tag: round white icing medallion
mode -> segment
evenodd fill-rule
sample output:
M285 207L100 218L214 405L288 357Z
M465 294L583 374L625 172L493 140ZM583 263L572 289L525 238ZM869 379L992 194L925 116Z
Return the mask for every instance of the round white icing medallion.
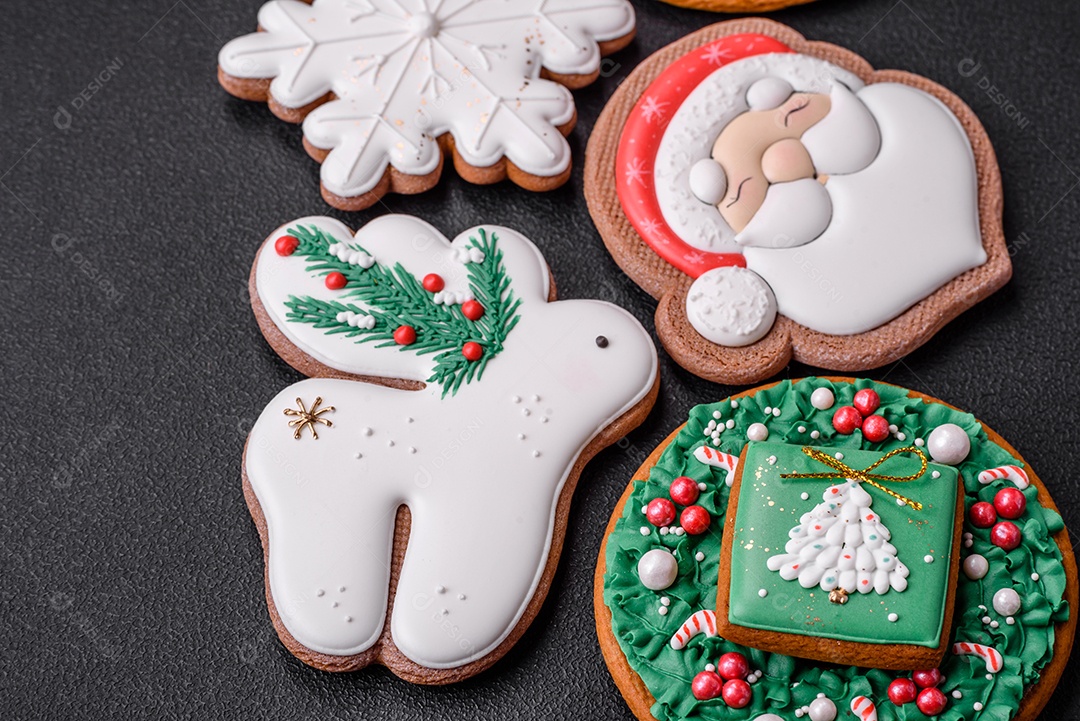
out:
M766 335L773 325L777 311L775 296L769 286L755 273L739 267L724 267L710 270L696 279L688 291L686 305L687 316L694 329L709 341L727 346L744 346L754 343Z

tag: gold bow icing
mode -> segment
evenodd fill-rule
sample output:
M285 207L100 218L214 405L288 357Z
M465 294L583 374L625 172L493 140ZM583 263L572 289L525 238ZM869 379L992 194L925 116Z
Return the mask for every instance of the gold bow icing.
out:
M794 473L782 474L781 478L821 479L844 478L869 484L902 502L917 511L921 511L923 507L921 503L900 494L885 486L882 482L901 483L917 480L925 473L928 463L926 456L919 448L913 446L890 451L863 470L854 469L833 456L814 448L805 445L802 450L807 456L833 469L833 472L807 473ZM894 455L912 453L920 459L922 465L917 473L903 476L878 474L871 472Z

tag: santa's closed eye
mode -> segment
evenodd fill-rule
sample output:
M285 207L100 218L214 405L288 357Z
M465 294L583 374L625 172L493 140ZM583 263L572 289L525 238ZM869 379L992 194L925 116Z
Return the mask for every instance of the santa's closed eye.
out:
M796 113L807 108L810 104L810 99L802 95L801 102L797 106L786 111L784 118L784 126L787 127L791 116ZM793 98L796 100L799 98Z
M730 207L739 201L742 191L744 185L752 179L748 177L740 182L737 188L736 194L732 197L730 201L725 207Z

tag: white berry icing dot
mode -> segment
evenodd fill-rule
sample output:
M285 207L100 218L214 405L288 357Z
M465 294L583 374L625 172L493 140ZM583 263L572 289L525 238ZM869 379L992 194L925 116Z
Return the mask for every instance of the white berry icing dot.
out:
M963 698L962 697L962 692L958 689L953 691L952 692L951 694L953 698L958 700Z
M767 458L767 462L771 465L776 465L774 464L778 461L777 460L776 456L772 455Z
M809 500L810 496L807 492L802 492L800 498L804 501L805 501Z
M705 670L709 672L715 672L716 666L710 663L705 665Z
M939 479L941 475L939 471L936 470L932 471L931 476L934 479Z
M818 430L815 430L811 431L810 436L813 439L817 439L820 437L820 433Z
M925 443L924 439L920 438L916 438L914 441L915 446L922 448L925 444Z
M640 532L642 536L647 536L650 534L650 530L647 526L643 526L640 528Z
M707 484L703 482L698 482L698 487L700 491L705 491L707 488Z
M758 596L761 598L765 598L768 594L768 590L764 588L760 588L758 592Z
M1032 573L1031 576L1031 580L1034 581L1038 581L1040 577L1038 573Z
M664 606L670 606L670 598L666 596L662 597L661 596L660 603Z
M706 555L702 552L700 551L695 554L695 559L699 562L704 561Z
M1010 616L1005 619L1007 625L1014 625L1015 621L1015 617Z
M806 427L802 425L798 425L800 426L797 426L797 432L801 433L805 433L806 429Z
M982 711L984 707L982 703L980 702L975 702L973 705L973 710L978 711Z
M374 434L373 433L373 429L369 427L364 427L361 432L365 436L371 437L370 436Z
M729 403L732 409L736 409L739 407L739 403L737 400L733 400Z
M889 432L895 434L898 432L898 426L895 424L890 424L888 427Z
M658 608L658 614L662 616L668 615L667 614L669 610L666 606L662 606Z
M719 420L722 416L721 412L717 410L718 411L713 411L712 415L714 419Z
M838 460L843 460L844 456L843 452L838 452L834 454L834 457Z
M752 441L764 441L768 438L769 434L768 428L763 423L753 423L748 427L746 434L748 439Z
M729 430L734 428L735 427L735 423L734 419L728 419L725 424L725 427Z
M771 414L775 417L780 417L782 412L780 408L774 408Z
M764 409L764 413L769 416L772 412L772 408L771 406L767 406Z
M988 616L983 616L981 620L984 625L989 625L992 619Z
M896 613L890 613L887 617L888 621L894 623L898 621L898 614Z
M934 562L934 556L930 554L928 554L924 556L924 562L929 564Z

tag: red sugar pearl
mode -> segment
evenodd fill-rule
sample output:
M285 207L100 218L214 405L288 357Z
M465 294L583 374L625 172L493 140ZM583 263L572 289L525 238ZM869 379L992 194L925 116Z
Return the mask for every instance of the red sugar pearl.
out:
M674 522L676 515L676 510L674 505L670 500L662 498L656 498L649 502L646 509L646 517L651 524L658 527L667 526Z
M461 305L461 309L464 316L471 321L476 321L483 317L485 310L482 304L475 300L468 300Z
M691 690L695 698L699 700L709 700L715 698L721 694L724 683L720 676L717 673L709 671L702 671L696 675L692 682Z
M1009 521L1003 521L994 525L991 531L990 538L992 543L1006 551L1010 551L1016 548L1021 544L1022 536L1020 529L1013 523Z
M993 501L993 505L999 515L1004 518L1009 519L1016 519L1023 515L1026 509L1026 499L1023 493L1017 488L1003 488L996 493Z
M916 701L917 708L926 716L936 716L943 712L947 704L947 699L944 693L940 690L936 688L925 688L919 694Z
M736 679L745 679L749 673L749 664L746 658L743 654L736 652L729 652L722 655L717 664L717 671L721 677L727 680Z
M465 343L462 348L462 354L468 361L473 362L480 360L483 354L482 346L478 343L470 341Z
M410 326L404 325L398 327L393 334L394 341L399 345L410 345L415 342L417 336L414 328Z
M708 511L699 505L692 505L685 508L680 515L680 524L688 534L695 535L703 534L709 527L711 521L711 517Z
M864 416L868 416L874 413L880 406L880 398L878 393L872 389L867 388L857 391L853 398L853 406Z
M939 669L936 668L932 669L915 670L912 675L914 683L923 688L936 687L942 680L942 675Z
M325 278L325 284L328 289L335 290L343 289L347 284L347 279L342 273L335 271L328 274Z
M969 519L972 525L978 528L988 528L994 525L997 520L997 512L993 505L987 502L981 501L972 505L968 513Z
M862 416L853 406L842 406L833 414L832 423L835 429L840 433L844 435L849 435L853 433L855 429L860 427L862 423Z
M293 236L289 235L284 235L275 240L275 251L280 256L291 256L296 250L299 244L299 240Z
M684 506L687 506L695 503L699 496L699 488L696 482L691 478L684 476L680 476L672 481L669 490L669 494L674 502Z
M862 427L863 437L872 442L879 442L883 441L889 437L889 425L887 420L883 416L874 414L867 417L863 422Z
M731 708L740 709L745 707L750 703L752 696L752 690L750 685L746 681L739 679L733 679L725 682L722 691L722 697L725 703Z
M918 689L915 683L911 679L905 678L900 678L891 682L887 691L890 701L895 705L903 705L915 701L918 694Z
M422 281L423 288L429 292L434 293L443 290L445 286L445 281L439 274L432 273L425 276Z

